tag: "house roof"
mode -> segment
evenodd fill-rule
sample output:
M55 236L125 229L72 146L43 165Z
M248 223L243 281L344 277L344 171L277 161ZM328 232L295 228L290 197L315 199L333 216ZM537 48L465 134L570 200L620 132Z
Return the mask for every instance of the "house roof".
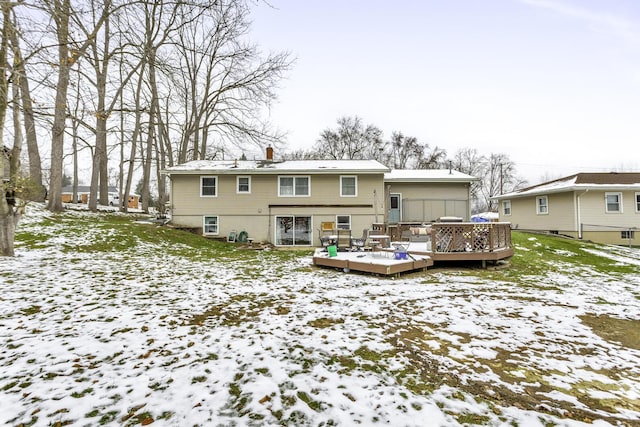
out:
M236 160L197 160L167 168L162 172L168 175L211 174L276 174L293 173L298 174L302 173L325 174L348 173L371 174L379 174L388 172L389 168L374 160L294 160L290 161Z
M455 170L445 169L418 169L414 170L404 169L394 169L384 175L385 182L471 182L479 179Z
M609 191L640 190L640 173L626 173L610 172L608 173L579 173L512 192L493 197L496 200L531 196L536 195L577 191L594 190Z

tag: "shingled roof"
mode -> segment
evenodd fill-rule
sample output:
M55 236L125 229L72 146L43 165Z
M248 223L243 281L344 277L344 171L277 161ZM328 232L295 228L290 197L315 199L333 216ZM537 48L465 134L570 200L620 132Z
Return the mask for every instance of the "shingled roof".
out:
M640 184L640 173L608 172L610 173L579 173L574 175L576 178L575 184L618 184L627 185Z
M521 197L542 194L584 190L589 189L612 190L634 189L640 191L640 173L612 172L606 173L579 173L518 190L513 192L493 197L493 199L505 199L515 197Z

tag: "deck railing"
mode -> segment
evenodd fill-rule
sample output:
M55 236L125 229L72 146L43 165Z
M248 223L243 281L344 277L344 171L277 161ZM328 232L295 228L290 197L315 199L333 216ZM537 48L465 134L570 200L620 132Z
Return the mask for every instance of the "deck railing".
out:
M489 222L485 223L433 223L431 231L432 250L439 253L460 252L491 252L499 250L511 248L511 232L510 223L500 222Z

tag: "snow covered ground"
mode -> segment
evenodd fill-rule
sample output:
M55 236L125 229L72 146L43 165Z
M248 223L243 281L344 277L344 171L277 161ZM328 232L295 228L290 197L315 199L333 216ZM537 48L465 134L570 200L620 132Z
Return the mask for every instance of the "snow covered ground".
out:
M235 425L333 425L454 426L458 425L577 426L640 425L640 351L637 339L629 344L597 333L597 323L606 319L640 324L640 273L603 274L587 266L568 264L517 281L500 271L437 269L396 279L344 273L311 267L311 256L281 256L275 252L246 251L207 258L178 254L161 241L137 243L126 250L88 251L96 243L116 245L119 235L106 228L75 228L73 217L86 221L87 213L71 213L55 218L40 209L32 209L19 228L35 236L29 243L17 241L15 259L0 259L0 424L5 425ZM621 265L639 265L639 250L601 247L595 252Z

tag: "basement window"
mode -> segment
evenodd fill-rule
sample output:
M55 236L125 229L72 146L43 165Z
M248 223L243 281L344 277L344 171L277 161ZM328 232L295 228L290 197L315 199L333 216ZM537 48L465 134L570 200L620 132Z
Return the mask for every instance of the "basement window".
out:
M218 216L203 216L203 235L219 235L219 227Z

